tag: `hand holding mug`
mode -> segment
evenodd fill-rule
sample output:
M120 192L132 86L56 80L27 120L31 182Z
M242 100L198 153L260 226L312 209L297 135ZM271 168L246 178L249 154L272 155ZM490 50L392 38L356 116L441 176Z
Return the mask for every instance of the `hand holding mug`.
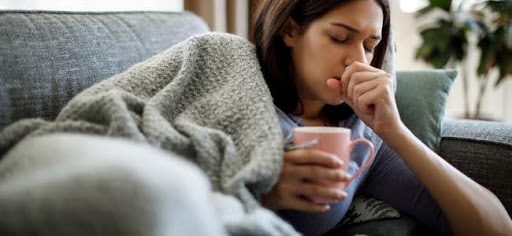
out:
M350 141L350 130L337 128L319 127L326 129L321 131L319 135L314 132L304 132L312 128L315 132L316 127L307 127L303 128L297 128L294 132L294 138L295 148L286 152L284 156L284 162L280 176L278 181L269 193L262 195L262 204L267 207L274 210L287 209L315 212L322 212L329 209L329 204L337 202L346 198L347 194L345 188L353 178L357 177L366 167L370 165L373 159L373 145L367 141L371 149L371 157L352 177L348 172L348 167L352 161L349 160L348 155L356 141ZM337 144L332 147L325 140ZM332 131L333 128L335 132L327 132L327 135L321 135L327 131ZM332 140L331 136L337 137ZM352 143L352 145L345 145Z
M277 182L269 193L262 195L261 202L266 207L275 210L290 209L302 211L317 212L323 212L329 209L329 204L337 202L346 198L347 194L342 189L334 188L309 181L309 179L321 179L335 182L346 181L351 177L341 169L343 162L337 157L329 153L313 149L297 149L285 152L283 165L278 182ZM317 203L312 200L314 198L321 198L326 201L323 203Z
M308 179L309 182L317 183L321 185L338 189L345 190L348 185L368 167L370 166L374 158L374 147L372 143L365 139L361 139L351 140L351 130L349 129L336 127L299 127L294 129L294 137L293 141L296 146L299 146L309 144L310 148L332 154L341 160L343 164L339 168L345 173L349 173L349 165L357 166L357 171L349 178L344 181L333 181L329 179L316 178ZM370 149L370 154L366 161L362 162L360 167L358 163L351 159L351 154L356 144L366 144ZM318 197L313 197L312 200L317 203L328 203L329 199Z

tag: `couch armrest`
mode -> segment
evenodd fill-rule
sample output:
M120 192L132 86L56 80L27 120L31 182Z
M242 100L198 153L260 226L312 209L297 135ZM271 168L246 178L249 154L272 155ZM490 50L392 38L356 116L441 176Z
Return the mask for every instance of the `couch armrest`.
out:
M445 118L443 121L443 126L442 137L440 147L440 155L462 172L493 192L502 202L505 206L509 215L512 215L512 124L505 123Z

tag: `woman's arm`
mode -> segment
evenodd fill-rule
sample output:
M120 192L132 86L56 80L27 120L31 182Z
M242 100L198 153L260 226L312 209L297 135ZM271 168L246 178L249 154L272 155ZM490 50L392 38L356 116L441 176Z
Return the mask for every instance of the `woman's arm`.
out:
M446 217L452 232L456 235L512 235L512 221L501 203L495 195L456 169L418 140L405 126L400 119L394 97L392 76L381 70L359 62L355 62L345 69L340 81L331 79L327 83L330 88L340 90L341 94L348 105L352 107L355 113L382 138L384 142L394 150L423 184L441 208Z
M382 140L395 151L418 178L425 186L436 201L443 211L454 235L512 235L512 223L510 218L502 204L495 195L459 171L427 147L419 140L403 125L392 132L381 134Z

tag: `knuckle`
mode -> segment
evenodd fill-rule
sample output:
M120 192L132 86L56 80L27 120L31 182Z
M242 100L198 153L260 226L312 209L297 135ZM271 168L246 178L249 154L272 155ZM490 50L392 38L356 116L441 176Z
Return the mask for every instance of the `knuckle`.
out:
M382 90L381 88L383 94L387 96L391 96L393 94L391 86L384 86L383 88L382 86Z
M327 153L324 157L327 163L328 162L330 164L336 164L340 161L337 155L333 154Z
M293 174L293 168L290 164L287 164L283 165L281 172L281 176L287 176L291 174L292 172Z
M354 80L354 82L359 82L363 77L363 75L359 72L355 72L352 77L352 80Z
M310 175L313 177L317 177L315 178L321 177L322 173L323 172L319 169L315 167L314 167L310 169Z
M307 149L303 149L304 153L303 151L304 156L309 157L316 156L316 150L309 148Z
M354 95L358 95L362 92L362 88L359 86L355 86L353 90Z
M389 73L385 73L384 79L385 77L386 81L389 85L393 85L395 80L394 79L393 75Z
M357 97L356 99L356 103L359 104L364 105L364 98L360 96L361 97Z
M284 157L284 161L287 162L291 162L294 158L294 151L287 151L289 152L285 152Z
M277 195L278 199L282 199L281 200L286 198L289 192L291 192L291 187L286 184L280 184L276 186L276 197Z
M300 156L303 151L303 149L298 149L290 151L287 152L289 157L293 158L297 158L296 157Z
M289 187L288 188L287 184L282 183L278 183L276 186L276 192L280 193L281 194L285 192L286 192L286 191Z
M339 180L343 180L343 173L342 175L341 171L333 171L331 174L334 179Z
M314 185L312 187L311 185L310 191L315 194L321 193L322 192L322 188L320 186Z
M393 76L389 73L388 73L385 71L381 71L376 74L380 75L378 76L380 79L391 80L393 79Z
M357 99L353 98L352 97L352 101L355 106L358 107Z
M353 65L355 69L356 68L359 69L360 68L364 68L362 67L366 65L367 64L357 61L355 61Z
M358 72L356 71L352 73L350 77L350 80L351 82L357 80L358 76Z

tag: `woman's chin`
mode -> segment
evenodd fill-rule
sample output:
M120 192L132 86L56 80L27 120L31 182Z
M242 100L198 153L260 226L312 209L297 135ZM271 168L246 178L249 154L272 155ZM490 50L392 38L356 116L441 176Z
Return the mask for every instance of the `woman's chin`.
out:
M345 102L345 100L339 97L334 97L336 98L328 99L330 100L326 103L333 106L335 106L340 105Z

